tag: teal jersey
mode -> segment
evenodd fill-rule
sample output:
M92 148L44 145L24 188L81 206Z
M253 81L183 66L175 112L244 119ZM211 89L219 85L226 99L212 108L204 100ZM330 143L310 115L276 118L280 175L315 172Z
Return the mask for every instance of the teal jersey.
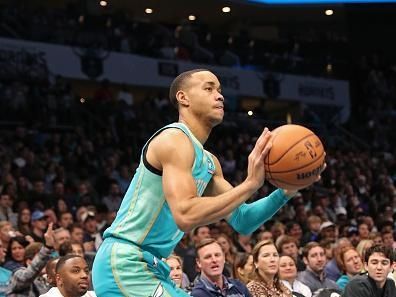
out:
M163 192L162 181L162 173L151 167L146 160L145 153L148 145L153 138L165 129L174 128L182 130L189 138L193 145L195 154L195 159L191 171L193 177L197 188L197 196L201 196L211 179L215 171L215 165L211 154L204 149L202 145L191 132L186 125L179 123L174 123L164 127L156 132L147 142L143 148L139 166L123 199L122 203L115 219L111 226L104 233L104 238L114 238L129 242L135 245L159 258L164 258L168 257L184 234L177 226Z

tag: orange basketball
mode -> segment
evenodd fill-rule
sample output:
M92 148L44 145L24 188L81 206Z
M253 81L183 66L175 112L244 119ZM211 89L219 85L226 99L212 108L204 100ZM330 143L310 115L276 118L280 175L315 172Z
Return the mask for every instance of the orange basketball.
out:
M276 187L285 189L294 190L303 188L308 186L315 182L321 172L325 162L325 152L321 141L311 130L299 125L285 125L279 127L272 131L273 137L273 146L264 160L267 180Z

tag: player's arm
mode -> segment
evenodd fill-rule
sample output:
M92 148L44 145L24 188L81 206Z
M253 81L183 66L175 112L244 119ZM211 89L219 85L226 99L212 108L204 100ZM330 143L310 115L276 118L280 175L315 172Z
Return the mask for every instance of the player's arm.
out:
M261 198L254 202L248 204L244 203L240 205L227 216L226 219L229 223L238 233L245 234L249 234L253 232L274 215L291 197L295 195L295 192L278 189L271 193L269 196ZM224 179L222 171L221 165L217 158L213 156L216 166L216 170L211 182L206 189L205 194L212 195L219 195L225 192L229 191L234 188L229 182Z
M191 142L183 132L175 129L169 129L169 131L165 131L156 137L150 144L147 154L148 161L158 165L157 168L162 170L163 190L167 201L176 222L180 229L184 231L189 231L197 226L209 224L227 216L237 207L246 200L262 185L264 178L263 160L270 148L269 142L271 135L266 129L256 143L256 145L249 157L249 162L248 177L242 184L223 193L215 196L207 197L198 197L194 180L192 176L192 168L194 160L194 150Z

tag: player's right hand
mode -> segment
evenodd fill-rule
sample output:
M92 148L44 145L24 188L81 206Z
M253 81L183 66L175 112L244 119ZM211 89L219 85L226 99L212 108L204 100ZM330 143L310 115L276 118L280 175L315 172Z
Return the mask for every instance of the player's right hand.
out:
M255 189L259 189L263 185L265 178L265 174L264 159L270 150L272 146L272 135L268 128L265 128L263 132L257 140L253 149L249 155L248 160L248 165L246 182L247 182Z

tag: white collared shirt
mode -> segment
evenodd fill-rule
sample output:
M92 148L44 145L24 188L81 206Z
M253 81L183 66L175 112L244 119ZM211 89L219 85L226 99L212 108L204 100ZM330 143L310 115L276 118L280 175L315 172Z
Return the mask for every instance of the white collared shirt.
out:
M53 287L46 293L39 296L40 297L64 297L61 293L57 287ZM80 297L97 297L94 291L87 291L87 293Z
M290 291L299 293L306 297L311 297L312 295L312 293L309 287L305 285L301 282L299 280L295 279L293 283L291 284L287 281L286 280L282 280L283 283Z

